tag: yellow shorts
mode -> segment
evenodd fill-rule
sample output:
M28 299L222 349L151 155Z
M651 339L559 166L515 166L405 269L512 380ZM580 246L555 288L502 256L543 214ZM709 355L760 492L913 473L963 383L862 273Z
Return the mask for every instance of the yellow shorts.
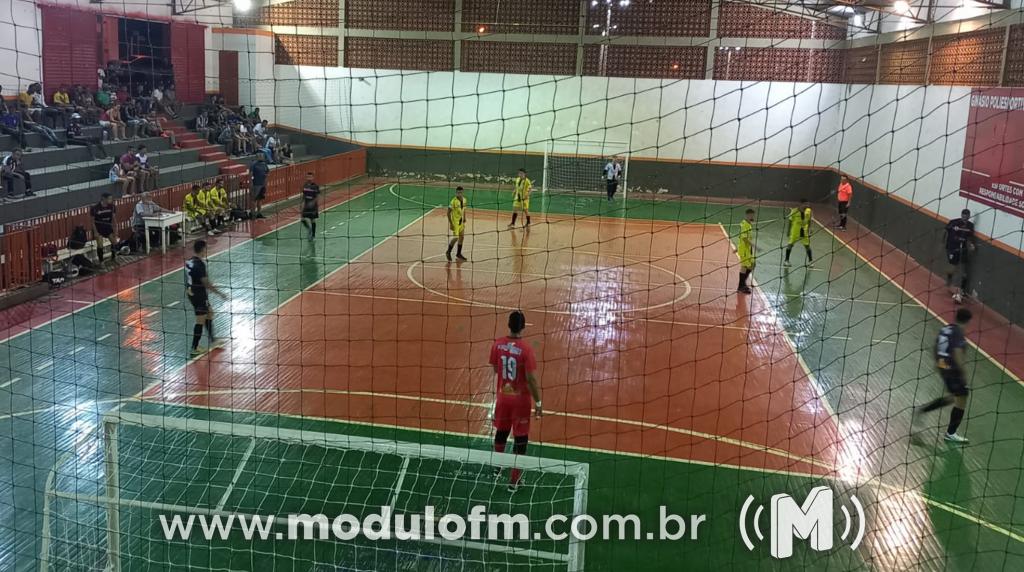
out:
M524 210L529 210L530 204L530 198L523 199L515 198L513 203L514 208L520 208Z
M452 233L454 237L462 237L464 233L465 229L465 224L460 224L458 225L454 225L450 228L452 228Z
M810 244L808 233L803 230L804 229L798 227L797 229L791 229L789 237L789 245L792 245L799 241L801 241L805 246L809 246Z

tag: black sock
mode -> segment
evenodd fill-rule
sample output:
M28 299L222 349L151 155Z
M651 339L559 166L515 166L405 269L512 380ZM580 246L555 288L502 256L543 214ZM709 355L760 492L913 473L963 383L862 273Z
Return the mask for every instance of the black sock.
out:
M969 281L966 275L961 279L961 282L960 286L961 292L966 293L968 289L969 283Z
M446 251L448 255L450 255L455 245L458 241L458 239L452 239L449 243Z
M806 251L808 263L813 261L812 249L810 247L806 247Z
M311 222L310 225L311 228L310 233L311 238L315 237L316 231L316 222Z
M845 228L847 224L847 217L845 214L841 216L840 221L840 226Z
M531 224L531 218L528 214L526 217L526 224L529 225Z
M104 254L102 246L97 246L97 255L99 262L103 262L104 258ZM112 250L112 257L113 255L113 248Z
M192 350L197 350L203 331L203 325L199 324L195 324L193 331L192 346Z
M947 273L947 277L946 284L947 287L952 285L953 283L954 274L952 273Z
M457 254L458 256L462 256L463 254L463 244L460 242L459 241L457 248Z
M307 219L302 219L301 222L303 226L307 229L307 232L310 228L309 223Z
M206 332L207 330L209 341L210 343L214 342L213 323L213 319L207 319L205 322Z
M949 425L948 424L947 434L955 434L963 419L965 413L964 409L954 406L951 411Z
M943 397L935 399L931 402L922 406L918 410L919 412L926 413L946 406L952 404L952 399L948 397Z
M514 225L516 222L518 215L517 211L516 213L515 211L512 216L512 220L511 224Z
M749 275L749 271L745 270L741 270L739 280L739 289L743 289L747 287L747 280Z
M791 245L786 248L785 255L785 260L787 263L790 259L790 257L792 249L792 245Z

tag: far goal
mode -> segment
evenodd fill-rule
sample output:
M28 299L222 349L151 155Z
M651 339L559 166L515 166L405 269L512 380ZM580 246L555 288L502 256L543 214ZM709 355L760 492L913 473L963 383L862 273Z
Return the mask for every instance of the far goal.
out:
M628 188L627 181L629 162L629 144L624 142L589 140L573 137L549 140L545 145L542 190L546 194L568 194L591 193L604 195L606 191L605 166L615 158L621 166L616 198L625 200Z

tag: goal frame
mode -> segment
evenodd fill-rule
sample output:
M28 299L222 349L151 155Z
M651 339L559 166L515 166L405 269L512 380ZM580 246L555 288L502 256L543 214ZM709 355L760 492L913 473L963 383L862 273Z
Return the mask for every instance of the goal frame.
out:
M628 142L601 140L588 140L575 137L567 137L546 140L544 146L541 192L546 196L550 189L550 181L551 157L555 156L566 157L606 159L613 156L622 158L622 174L618 191L621 195L621 200L625 205L628 189L628 179L630 154ZM573 192L589 192L574 190ZM602 175L595 173L595 177ZM568 150L574 148L575 152Z
M119 444L118 429L123 425L287 442L395 455L406 458L435 459L562 474L574 477L572 518L586 513L589 476L588 463L456 447L403 442L395 440L355 436L331 432L313 431L180 417L173 417L116 410L103 415L99 428L104 444L103 459L105 479L104 497L56 491L56 475L66 458L56 464L48 477L44 513L47 526L44 532L42 562L45 570L49 569L50 499L64 498L104 506L107 514L106 539L107 562L104 572L121 572L120 510L122 506L223 515L240 514L236 511L173 505L120 498ZM567 551L558 553L558 560L565 562L569 572L584 570L584 542L570 536ZM531 552L525 549L464 540L454 541L428 541L439 544L461 545L467 548L514 553Z

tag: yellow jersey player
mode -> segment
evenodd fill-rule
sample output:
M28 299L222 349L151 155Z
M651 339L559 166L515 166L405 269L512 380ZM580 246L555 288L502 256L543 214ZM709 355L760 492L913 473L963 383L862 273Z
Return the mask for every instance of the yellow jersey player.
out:
M464 190L462 186L457 186L455 197L451 200L447 212L449 227L453 237L449 242L446 254L448 262L452 261L452 250L457 245L456 257L459 262L468 260L463 254L463 248L465 233L466 212L467 204L464 195Z
M740 230L737 251L740 261L740 271L738 292L745 294L750 294L751 290L747 282L756 265L756 255L754 229L753 225L755 218L755 212L752 208L745 211L745 219L740 222Z
M806 263L808 267L813 267L813 259L809 235L810 225L812 218L812 211L807 199L801 199L799 207L792 208L788 216L789 224L789 232L788 245L785 252L784 266L789 266L791 252L796 242L801 241L805 248L807 259Z
M514 182L513 211L512 220L508 228L514 228L520 210L525 217L524 227L531 225L531 218L529 213L530 197L530 193L532 189L532 181L527 178L526 170L520 167Z

